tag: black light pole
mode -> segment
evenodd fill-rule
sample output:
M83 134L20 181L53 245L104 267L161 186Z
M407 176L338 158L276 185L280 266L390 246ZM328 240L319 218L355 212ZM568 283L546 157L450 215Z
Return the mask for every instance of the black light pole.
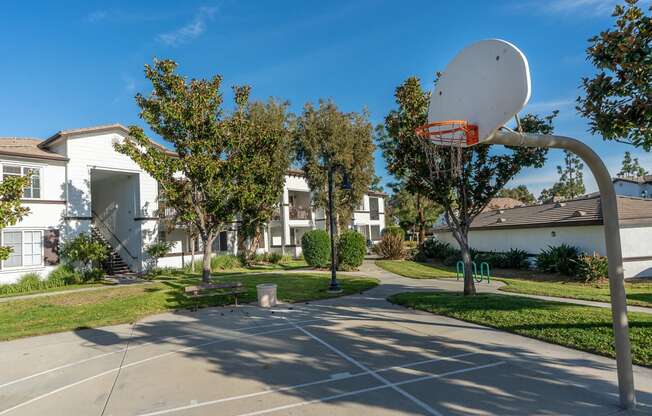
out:
M337 266L336 261L337 261L336 252L334 232L335 232L335 222L333 204L333 172L334 168L331 164L328 171L328 204L330 229L331 255L331 281L328 290L330 292L337 293L343 291L337 281L336 270Z

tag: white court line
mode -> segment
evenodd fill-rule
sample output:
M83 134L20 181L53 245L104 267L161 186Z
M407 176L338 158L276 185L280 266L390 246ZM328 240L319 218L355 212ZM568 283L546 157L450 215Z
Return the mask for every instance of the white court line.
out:
M324 397L316 399L277 407L238 415L239 416L255 416L267 413L275 412L292 408L334 400L341 398L383 389L396 387L407 384L414 383L431 379L440 378L472 371L494 367L502 365L506 363L505 361L500 361L489 364L437 374L431 374L427 376L417 378L395 383L391 383L357 390Z
M329 349L338 355L364 371L370 372L371 375L386 386L391 388L405 397L409 399L430 414L436 416L443 416L427 404L401 388L397 385L392 383L388 380L377 373L373 372L366 366L330 344L303 328L293 323L290 324L292 325L311 338Z
M147 362L193 349L224 342L252 337L296 329L296 327L292 327L279 329L225 338L191 346L161 354L149 357L145 359L133 362L122 366L123 369L138 365ZM0 416L22 407L65 390L112 373L118 371L119 367L114 368L61 387L16 405L10 408L0 411ZM318 318L313 320L303 321L299 323L302 323L318 321Z
M203 402L195 403L188 405L156 411L150 413L140 414L137 416L155 416L217 404L232 401L275 393L303 388L321 384L326 384L359 377L367 375L395 370L413 367L420 365L442 361L453 361L458 358L479 354L479 352L468 352L446 357L441 357L425 360L417 361L401 365L388 367L377 370L365 371L353 374L348 374L335 378L331 377L310 382L262 391L224 398Z
M52 368L1 384L0 385L0 389L7 387L14 384L22 382L57 371L79 365L91 361L109 356L114 354L118 354L124 352L126 348L121 348L121 349L101 354L69 363L56 367ZM172 335L168 336L164 336L148 342L129 348L130 351L148 346L163 341L171 339L180 339L217 334L226 331L246 331L260 328L260 324L256 326L244 327L228 329L221 329L221 331L214 331L210 333L191 334L180 336L176 336ZM281 326L288 325L287 323L273 323L272 326Z

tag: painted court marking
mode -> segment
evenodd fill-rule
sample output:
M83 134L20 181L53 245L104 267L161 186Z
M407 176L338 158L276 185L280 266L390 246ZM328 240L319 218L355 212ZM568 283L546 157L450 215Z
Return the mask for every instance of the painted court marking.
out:
M401 388L397 385L392 383L388 380L375 372L371 372L369 368L327 342L308 331L304 328L292 323L290 324L298 329L306 335L316 341L359 368L367 372L379 381L409 399L430 414L436 416L443 416L427 404Z
M379 373L408 368L420 365L442 361L455 361L456 359L479 354L479 352L468 352L446 357L439 357L431 359L417 361L401 365L387 367L377 370L364 371L352 374L347 372L333 375L331 377L318 380L285 387L269 389L262 391L224 398L209 401L192 403L188 405L156 411L138 415L141 416L155 416L217 404L232 401L286 391L295 390L302 388L344 380L369 375L372 373Z
M182 352L205 346L241 339L262 335L276 333L296 329L293 327L288 327L274 330L266 331L238 336L233 337L229 337L192 346L149 357L145 359L133 362L122 366L122 369L127 368ZM66 385L33 398L1 411L0 415L6 414L12 411L53 395L76 386L112 373L118 371L121 367L117 367ZM318 321L319 319L304 321L301 323Z
M302 406L330 401L345 397L357 395L369 392L388 388L392 388L407 384L455 375L472 371L495 367L505 364L505 361L499 361L493 363L474 367L437 374L431 374L427 376L411 379L396 383L383 384L376 386L324 397L316 399L277 407L238 415L239 416L254 416Z
M0 384L0 389L18 383L42 376L53 372L72 367L88 362L106 357L112 355L122 353L127 349L122 347L121 349L101 354L76 361L65 364L7 382ZM197 336L197 334L188 334L190 335L174 336L165 336L158 338L153 341L149 341L145 343L130 347L128 351L132 351L138 349L164 341L172 339L182 339ZM230 329L226 328L212 333L201 334L204 335L218 335L222 332L227 331L231 331L235 332L252 330L260 328L260 324L255 326L243 327ZM289 325L288 323L273 323L272 326L282 326Z

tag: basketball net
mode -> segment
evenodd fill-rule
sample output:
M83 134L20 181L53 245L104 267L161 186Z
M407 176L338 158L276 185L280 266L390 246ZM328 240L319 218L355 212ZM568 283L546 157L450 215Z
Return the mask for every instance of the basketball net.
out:
M469 125L465 120L446 120L448 121L435 122L422 126L416 129L417 136L421 138L420 142L422 150L426 157L426 162L430 171L430 176L439 178L443 175L451 176L461 174L463 163L463 153L466 146L476 144L478 139L478 133L477 126Z

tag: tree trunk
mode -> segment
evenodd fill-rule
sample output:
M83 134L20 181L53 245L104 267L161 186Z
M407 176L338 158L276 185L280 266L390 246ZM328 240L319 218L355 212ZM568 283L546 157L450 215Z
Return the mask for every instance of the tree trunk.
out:
M472 265L472 261L469 244L468 243L468 231L461 230L454 233L454 235L459 244L463 263L464 263L464 295L476 295L476 290L474 282Z
M210 283L211 271L211 265L212 245L214 238L211 233L208 235L202 236L203 250L203 258L202 281L204 283Z
M418 236L418 244L422 243L425 239L426 234L425 217L425 211L422 202L422 198L420 194L417 194L417 201L416 205L418 218L417 219L419 233Z
M191 272L193 272L194 274L195 268L195 237L193 236L192 235L190 241L191 261Z

